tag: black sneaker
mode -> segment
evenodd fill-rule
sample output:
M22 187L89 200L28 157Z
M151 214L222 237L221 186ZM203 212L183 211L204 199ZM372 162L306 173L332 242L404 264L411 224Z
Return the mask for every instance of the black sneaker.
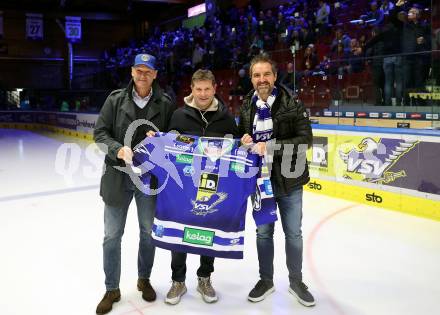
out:
M289 292L297 298L298 302L305 306L309 307L315 305L315 301L313 295L308 291L308 287L301 281L296 281L291 284L289 288Z
M269 295L275 291L274 284L273 286L273 281L267 280L259 280L255 286L250 292L248 296L248 300L252 302L258 302L263 300Z

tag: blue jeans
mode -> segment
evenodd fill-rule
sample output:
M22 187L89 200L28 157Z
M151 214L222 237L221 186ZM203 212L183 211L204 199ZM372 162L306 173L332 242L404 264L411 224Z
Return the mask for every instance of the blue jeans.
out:
M299 187L286 196L276 198L282 225L285 236L285 242L286 262L289 274L289 279L290 283L302 280L302 267L303 243L301 226L302 216L302 204L303 188ZM257 248L259 263L260 278L263 280L273 280L273 276L274 270L273 266L274 252L274 244L273 240L274 230L274 223L262 225L257 228Z
M396 85L395 94L397 106L401 104L403 93L403 84L404 76L402 66L402 58L398 56L392 57L385 57L383 61L384 79L384 105L388 106L391 105L391 99L393 94L394 88L394 82Z
M126 198L123 208L113 207L106 204L104 208L104 233L105 233L103 245L103 260L105 276L105 284L107 290L114 290L119 288L120 275L121 271L121 241L125 226L129 206L134 195L136 201L140 235L138 254L138 277L141 279L149 279L154 261L155 249L152 243L151 233L156 203L156 196L146 195L133 186L131 190L126 191Z

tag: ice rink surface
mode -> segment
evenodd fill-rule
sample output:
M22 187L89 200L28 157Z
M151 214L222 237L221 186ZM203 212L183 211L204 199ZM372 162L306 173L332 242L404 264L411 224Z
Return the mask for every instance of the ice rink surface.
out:
M133 201L129 213L122 246L121 302L115 304L111 314L118 315L152 314L157 315L179 314L260 315L266 314L373 315L440 315L440 222L430 220L305 192L303 213L304 260L303 267L304 280L316 298L316 307L308 308L300 305L288 291L288 282L284 251L284 236L280 222L276 224L275 245L275 293L262 302L254 304L245 299L258 279L258 265L255 242L255 226L250 214L247 219L244 260L217 259L212 277L213 284L219 296L219 302L206 305L196 291L198 256L189 255L187 277L188 292L177 306L166 305L163 301L171 283L170 252L157 248L151 281L158 294L158 299L152 303L144 302L136 288L137 268L138 224ZM105 290L102 263L103 218L103 202L99 196L100 160L89 143L72 138L58 137L24 131L0 129L0 315L26 315L30 314L53 315L92 315Z

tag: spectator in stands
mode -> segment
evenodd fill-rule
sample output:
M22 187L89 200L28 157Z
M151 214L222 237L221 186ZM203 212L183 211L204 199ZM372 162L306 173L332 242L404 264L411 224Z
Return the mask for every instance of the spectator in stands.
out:
M276 19L274 18L272 10L268 10L266 14L266 17L263 29L264 33L272 36L276 31Z
M95 142L105 147L106 156L105 161L106 168L101 181L100 193L105 204L104 211L104 228L103 257L106 292L96 309L96 314L105 314L111 311L113 303L119 301L121 296L119 286L121 267L121 241L124 230L128 209L132 199L136 199L140 236L138 259L138 276L137 287L142 293L142 299L151 302L156 299L156 294L150 283L150 276L154 259L155 249L152 243L151 232L154 214L156 195L146 195L133 184L128 174L116 168L132 164L133 147L142 141L152 127L145 125L138 127L131 142L131 147L125 145L124 138L127 132L128 127L135 119L148 119L161 131L168 130L169 122L175 106L155 81L157 74L157 65L156 58L147 54L139 54L135 58L131 71L132 79L126 89L113 91L106 100L97 119L94 135ZM156 190L157 180L152 177L151 187Z
M384 46L385 46L383 41L376 41L374 45L370 45L366 50L366 56L371 57L369 62L371 67L372 77L374 86L375 94L375 105L378 106L384 105L384 87L385 77L383 68L383 64ZM375 38L380 32L379 28L373 28L371 32L372 38Z
M368 50L377 45L383 46L383 55L385 55L383 62L384 84L384 105L389 106L393 104L392 99L394 95L396 102L394 103L400 105L402 101L403 91L403 69L401 51L401 42L403 23L407 17L405 12L398 13L401 8L397 7L390 11L389 20L380 31L373 33L375 34L366 44L365 48ZM376 51L374 47L372 51Z
M304 19L307 23L307 24L310 28L309 31L315 28L316 24L315 25L316 21L315 12L314 12L312 7L310 6L309 6L308 2L303 2L302 5L302 10L298 10L301 12L300 14Z
M318 64L317 69L320 73L322 75L329 75L331 70L331 61L329 56L328 55L324 55L323 58L323 60Z
M192 58L192 64L194 69L196 69L196 70L202 66L203 58L205 53L206 53L204 49L197 43L196 43L193 51Z
M220 99L215 96L216 88L215 78L211 71L199 69L193 75L191 81L191 94L184 98L184 106L176 110L172 116L168 130L174 130L180 133L198 136L219 137L230 135L237 137L238 131L234 117L228 112L228 108ZM165 302L174 305L178 303L187 290L185 285L186 273L186 264L187 254L182 252L176 252L172 251L172 260L171 264L172 272L172 285L166 297ZM197 271L198 281L197 291L202 295L203 300L207 303L212 303L217 301L218 297L212 285L210 276L214 269L214 257L200 255L200 266Z
M304 54L302 60L302 67L303 73L302 71L302 76L306 76L311 75L312 71L315 70L315 69L319 62L316 53L315 54L313 50L314 46L310 45L305 49Z
M255 34L257 34L258 30L258 23L256 19L252 14L248 13L248 14L245 20L244 27L245 33L249 41L254 38Z
M259 34L255 34L255 35L252 41L251 46L257 47L259 50L263 50L264 46L264 42L260 35Z
M271 181L275 198L278 206L286 241L285 247L290 286L288 291L293 294L302 305L313 306L316 302L303 281L302 274L302 259L303 245L301 228L303 185L309 181L309 177L305 151L312 144L313 136L309 118L304 108L287 89L275 83L277 78L276 64L265 55L259 55L251 61L250 70L251 79L254 89L246 96L240 109L239 132L242 136L242 143L248 145L255 142L253 150L260 155L269 155L273 156L271 175ZM261 301L274 291L273 275L274 245L274 223L257 226L257 247L260 275L260 279L248 295L248 300L255 302ZM288 165L287 169L302 169L299 173L292 176L286 176L281 164L287 160ZM276 143L280 145L280 149L274 151L269 148ZM264 139L271 139L266 142L256 139L257 132ZM288 145L297 147L294 151L286 149ZM275 129L273 129L273 121L278 121Z
M380 8L383 12L385 15L389 15L389 13L394 7L394 3L389 0L383 0L381 5Z
M246 54L244 53L242 48L238 46L233 49L232 62L232 68L234 69L241 68L247 62L246 58Z
M361 34L358 41L359 43L359 47L364 51L365 51L365 47L367 40L366 34Z
M311 44L314 44L316 40L313 32L308 29L310 28L302 28L300 32L300 38L302 39L302 43L305 48Z
M335 37L332 42L331 45L331 51L333 52L337 50L337 46L341 43L343 45L343 49L347 50L347 52L350 48L351 39L348 35L343 32L342 28L337 28L335 32Z
M328 26L329 22L330 10L330 6L323 0L319 0L319 7L315 14L316 16L316 25L319 29L319 34L323 34L327 32L326 30Z
M430 64L431 37L429 25L421 20L421 9L417 6L413 5L409 10L407 16L407 22L403 24L401 43L402 52L404 55L403 65L404 77L404 89L415 89L419 90L423 87L428 76L428 72ZM404 4L404 0L400 0L395 4L398 7ZM408 99L405 103L409 103Z
M280 11L277 16L277 19L275 24L275 28L277 36L278 42L281 42L284 37L286 37L286 33L287 25L284 16Z
M293 17L289 17L288 19L287 30L287 42L290 46L292 44L293 40L293 35L295 31L298 31L295 24L295 20Z
M239 79L238 77L238 79L236 88L233 90L231 94L238 95L245 95L251 90L252 86L249 76L247 74L246 70L242 67L238 72Z
M384 14L382 10L378 5L376 1L372 1L370 4L370 11L366 15L361 17L364 21L364 22L371 21L367 24L374 26L379 26L383 24L384 18Z
M298 51L301 49L302 49L304 43L303 42L302 37L298 29L295 29L293 30L288 42L288 46L295 46L295 50Z
M354 39L351 39L350 47L350 51L348 55L349 63L347 69L348 73L358 73L363 71L365 67L365 64L364 53L362 49L359 44L359 42L356 38L352 38Z
M349 51L344 49L343 43L339 43L335 52L332 52L331 57L331 64L330 73L333 74L343 75L346 71L347 67L347 63L348 59Z
M293 91L297 90L296 89L296 78L294 70L294 64L291 62L290 61L287 65L285 73L282 75L279 82L287 87Z

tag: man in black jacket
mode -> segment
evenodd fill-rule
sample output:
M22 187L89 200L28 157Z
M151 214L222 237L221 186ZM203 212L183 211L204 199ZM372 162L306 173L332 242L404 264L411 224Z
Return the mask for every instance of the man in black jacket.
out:
M184 106L176 110L172 116L168 130L174 130L182 134L212 137L223 137L227 135L238 137L238 131L236 123L234 119L220 99L215 96L216 87L215 78L211 71L207 70L198 70L192 75L191 86L192 93L184 99ZM180 252L172 252L172 285L166 297L165 302L173 305L178 303L182 295L186 293L185 279L186 275L186 262L187 254ZM205 302L210 303L219 300L211 283L210 276L214 269L214 257L204 256L200 256L200 266L197 271L198 281L198 285L197 289ZM148 135L152 135L151 131Z
M250 63L250 75L254 90L244 100L240 112L239 130L244 144L255 143L254 150L261 155L265 155L267 162L273 157L273 162L271 166L271 182L278 207L286 240L286 254L290 285L289 292L293 294L302 305L311 306L315 304L314 299L307 287L302 281L302 259L303 245L301 228L303 187L309 180L309 174L305 155L307 148L311 146L313 138L310 120L303 106L292 95L287 89L280 85L275 85L277 74L275 63L265 55L258 55ZM259 302L274 291L273 272L274 246L273 241L274 223L257 227L257 248L259 263L260 279L249 294L248 299L253 302Z
M151 271L154 259L155 250L151 240L151 231L156 199L154 195L146 195L136 188L129 176L118 168L132 163L133 147L145 138L147 132L155 126L160 130L168 130L170 118L176 106L154 81L157 75L156 58L147 54L140 54L135 57L135 61L131 71L132 79L127 88L113 91L106 100L99 115L94 132L94 140L106 152L105 163L105 170L102 176L100 193L105 204L104 211L104 228L103 257L106 292L96 309L96 314L106 314L112 309L112 304L120 300L120 293L119 286L121 266L121 241L124 230L128 209L134 195L136 201L140 233L140 237L138 257L138 278L137 287L142 293L143 299L150 302L156 300L156 294L149 281ZM153 126L143 125L136 129L130 143L124 142L127 131L131 123L139 119L148 120Z
M378 32L375 31L375 35L366 44L365 49L369 51L376 50L379 46L379 54L386 55L383 59L384 87L384 106L392 106L392 97L395 96L397 105L401 105L403 93L403 74L401 50L401 45L402 21L403 15L396 8L391 11L387 24ZM380 70L376 67L381 60L376 57L373 61L373 82L377 81L375 70Z
M431 31L429 25L424 22L421 17L421 10L417 5L413 5L409 10L407 16L407 22L403 24L401 38L401 43L402 53L405 55L402 64L403 70L404 90L416 89L419 90L423 88L428 76L429 71L431 54L429 52L431 49ZM409 97L406 90L405 92L405 104L410 106ZM400 7L404 4L404 0L400 0L396 3L396 7Z

